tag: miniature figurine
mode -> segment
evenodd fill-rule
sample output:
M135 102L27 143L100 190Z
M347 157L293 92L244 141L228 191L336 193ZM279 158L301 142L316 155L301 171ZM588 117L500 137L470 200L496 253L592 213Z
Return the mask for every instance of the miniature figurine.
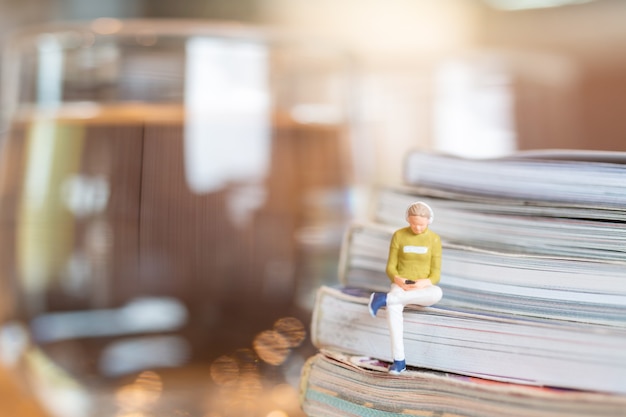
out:
M410 226L395 231L391 240L386 272L391 282L391 290L387 293L375 292L370 296L369 309L370 313L374 318L381 307L387 307L387 317L390 333L393 362L389 369L389 373L396 375L406 370L403 335L403 310L405 305L412 304L422 306L430 306L438 302L442 297L442 290L436 284L440 281L441 263L441 241L439 235L429 229L429 225L433 222L434 214L430 206L423 202L417 202L410 205L406 211L406 219Z

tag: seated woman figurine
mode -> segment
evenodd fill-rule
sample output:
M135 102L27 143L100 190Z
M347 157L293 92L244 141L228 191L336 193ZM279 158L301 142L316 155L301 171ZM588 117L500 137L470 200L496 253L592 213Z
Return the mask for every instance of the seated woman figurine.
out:
M389 369L389 373L397 375L406 370L403 335L403 310L405 305L412 304L423 306L430 306L438 302L442 297L442 290L436 284L440 281L441 263L441 241L439 236L428 228L435 216L432 210L425 202L417 202L412 204L407 208L406 217L409 226L395 231L391 240L386 272L391 282L391 290L387 293L375 292L370 296L369 309L370 313L374 318L381 307L386 307L388 324L390 332L393 363Z

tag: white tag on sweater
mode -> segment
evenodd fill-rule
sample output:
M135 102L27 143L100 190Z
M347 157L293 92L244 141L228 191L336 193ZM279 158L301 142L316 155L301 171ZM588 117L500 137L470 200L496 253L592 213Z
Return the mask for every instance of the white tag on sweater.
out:
M404 246L403 248L403 252L405 253L424 254L428 252L428 247L420 246Z

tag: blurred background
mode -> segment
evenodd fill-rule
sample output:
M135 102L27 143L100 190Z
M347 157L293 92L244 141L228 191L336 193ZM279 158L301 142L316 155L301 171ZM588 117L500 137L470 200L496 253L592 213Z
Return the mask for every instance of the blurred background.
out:
M421 146L471 154L493 154L518 149L559 147L609 149L623 149L626 120L620 115L624 99L624 58L617 52L626 41L626 30L621 23L625 13L626 5L620 0L448 0L435 2L424 0L363 1L345 0L340 4L327 0L313 3L297 0L226 0L186 1L179 4L157 0L114 0L103 2L84 0L0 0L0 37L18 28L43 22L93 19L98 17L207 19L258 24L305 34L347 47L359 62L357 109L359 120L354 129L361 149L359 175L397 182L399 175L398 161L406 149Z
M265 136L211 151L200 141L181 138L203 124L180 126L180 114L168 107L137 107L124 98L139 94L144 103L161 100L150 81L167 72L176 73L176 57L136 65L121 87L98 86L100 96L126 102L122 107L95 108L88 101L73 100L90 113L80 130L75 129L76 108L55 109L55 120L64 126L48 132L33 108L11 102L31 104L28 93L14 94L15 80L36 79L55 71L55 61L44 61L33 75L12 65L19 56L6 49L0 55L3 78L0 135L4 138L0 163L0 312L3 324L0 333L0 414L8 416L220 417L233 416L301 417L296 389L302 364L314 352L307 334L316 287L335 283L342 234L347 221L366 215L369 188L378 184L401 184L403 156L411 149L430 149L471 157L492 157L526 149L555 148L626 150L626 60L619 52L626 44L626 2L619 0L319 0L189 0L178 2L155 0L0 0L0 39L5 43L15 31L80 21L99 37L122 30L125 19L167 19L188 30L205 25L247 34L280 33L279 46L268 50L199 44L220 59L234 62L231 72L244 67L247 93L265 88L264 77L270 78L273 112L260 114L264 101L252 110L251 129L268 130ZM75 98L85 94L85 80L70 72L66 82ZM90 55L98 77L120 77ZM43 192L35 186L45 164L49 164ZM40 103L55 95L30 86ZM146 35L136 42L151 48L157 39ZM207 170L206 151L221 155L209 161L218 171ZM135 123L138 114L151 117L154 125ZM37 47L43 57L50 38L41 38ZM228 94L231 90L209 83L201 86ZM217 186L211 181L227 171L229 179ZM261 61L273 63L260 72L252 70ZM293 40L300 53L282 49ZM198 65L201 75L211 73L213 67Z

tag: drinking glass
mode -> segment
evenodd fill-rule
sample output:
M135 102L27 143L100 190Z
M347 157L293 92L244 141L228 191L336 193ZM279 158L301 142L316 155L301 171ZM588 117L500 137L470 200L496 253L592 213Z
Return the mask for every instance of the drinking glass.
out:
M341 236L351 213L351 145L349 140L352 88L349 56L339 48L267 29L230 23L200 21L99 19L89 22L66 23L24 30L10 38L3 60L2 109L4 135L0 157L0 301L3 323L0 332L0 350L3 363L17 370L49 416L79 417L242 416L300 416L296 387L302 362L313 352L306 335L316 286L335 281Z

